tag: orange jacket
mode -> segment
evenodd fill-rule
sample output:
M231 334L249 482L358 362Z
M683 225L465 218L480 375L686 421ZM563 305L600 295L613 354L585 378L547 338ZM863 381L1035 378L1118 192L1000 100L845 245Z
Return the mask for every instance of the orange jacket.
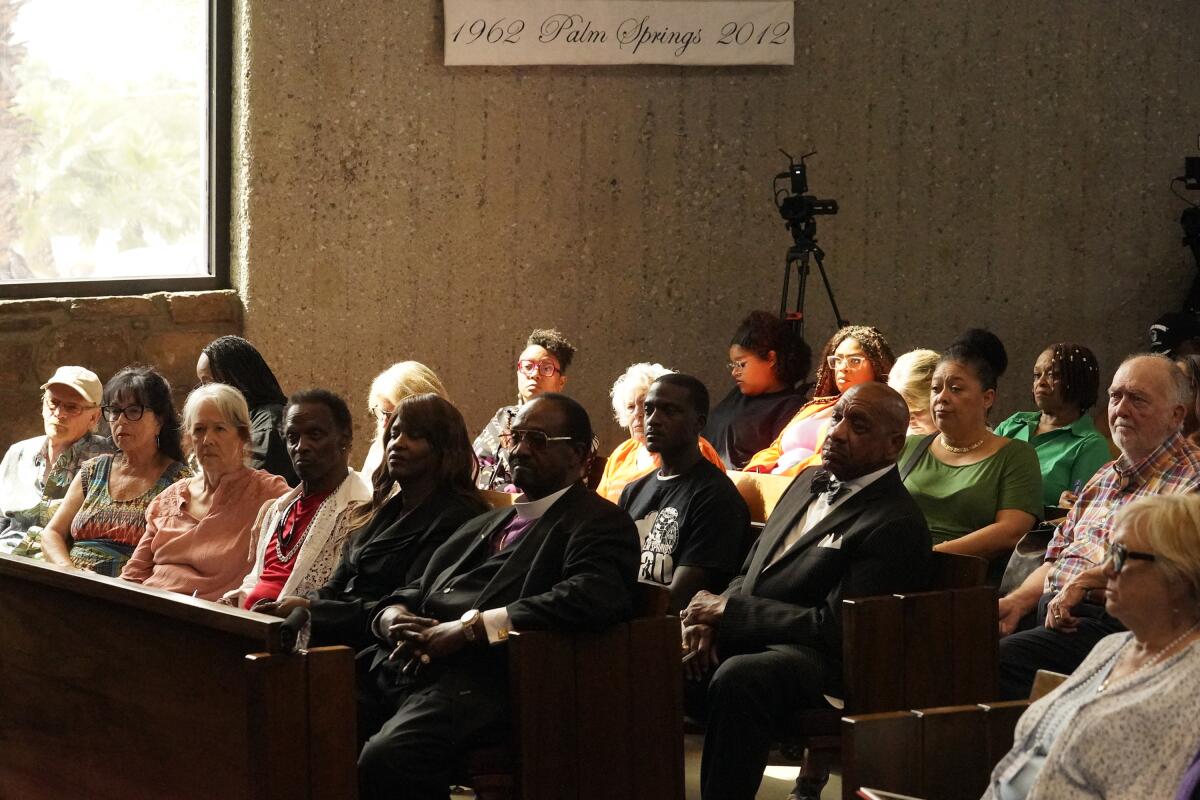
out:
M747 464L744 470L748 472L771 473L775 468L783 454L782 440L792 428L807 419L832 407L839 400L838 396L814 399L801 408L783 429L771 445L755 454ZM790 467L780 474L794 476L809 466L822 464L820 449L828 431L828 421L820 429L816 438L814 454Z
M631 438L619 445L608 458L601 480L597 488L597 493L614 503L618 502L625 486L655 469L658 459L654 456L654 462L648 467L643 466L644 462L639 463L639 450L645 446ZM725 469L720 457L710 443L700 436L699 444L702 455L706 459L720 468L724 473Z

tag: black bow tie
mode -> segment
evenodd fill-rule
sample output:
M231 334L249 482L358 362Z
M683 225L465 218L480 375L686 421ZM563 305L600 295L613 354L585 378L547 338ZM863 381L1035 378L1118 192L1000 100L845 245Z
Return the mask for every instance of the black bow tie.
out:
M827 495L827 502L831 504L848 489L843 483L827 472L821 471L814 477L810 488L813 495L817 495L823 493Z

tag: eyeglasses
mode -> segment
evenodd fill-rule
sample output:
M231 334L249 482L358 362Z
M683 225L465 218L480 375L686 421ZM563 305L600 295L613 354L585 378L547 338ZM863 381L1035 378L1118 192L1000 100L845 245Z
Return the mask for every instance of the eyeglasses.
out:
M1156 554L1129 550L1123 543L1113 543L1109 545L1108 558L1112 565L1112 571L1114 575L1121 573L1129 559L1152 561L1158 560Z
M829 369L836 369L844 367L850 369L857 369L863 365L868 360L865 356L857 355L842 356L840 355L832 355L826 358Z
M523 442L527 442L532 450L539 451L544 449L549 442L574 441L572 436L549 436L543 431L523 429L514 429L506 433L502 433L499 438L502 447L508 450L514 449Z
M748 361L744 360L732 362L727 363L727 367L729 371L734 373L744 371L748 365Z
M110 423L115 421L123 414L128 421L133 422L140 420L144 413L145 407L141 405L131 405L123 407L109 405L102 407L102 411L105 417Z
M95 408L95 405L82 405L78 403L59 401L47 393L43 398L44 404L47 409L62 417L75 417L87 410Z
M534 377L539 375L543 377L549 377L560 371L559 367L551 361L547 360L535 361L526 359L518 361L517 366L517 371L528 377Z

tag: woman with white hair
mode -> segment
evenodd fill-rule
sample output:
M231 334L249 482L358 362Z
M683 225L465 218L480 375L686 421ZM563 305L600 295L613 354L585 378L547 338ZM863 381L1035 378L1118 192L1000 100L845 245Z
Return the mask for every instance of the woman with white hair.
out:
M384 436L386 421L401 401L408 397L423 394L433 394L448 400L447 392L436 374L427 366L417 361L409 360L394 364L375 377L370 386L368 397L368 407L376 423L375 434L361 470L362 476L370 483L375 471L382 463L384 451Z
M660 364L643 362L632 365L615 381L610 393L615 417L619 425L628 430L630 438L618 446L608 458L597 492L614 503L618 502L625 486L650 472L658 466L657 458L645 447L644 414L643 404L650 386L658 377L674 372ZM703 456L724 472L725 468L720 456L708 441L700 436L699 443Z
M284 478L246 466L251 439L251 420L246 400L238 390L226 384L212 383L197 388L188 397L183 410L182 436L189 442L196 475L173 483L146 508L146 530L120 575L121 579L214 601L238 585L251 566L251 534L257 515L265 503L289 491Z
M1107 798L1111 800L1173 797L1196 752L1196 720L1200 715L1200 541L1200 496L1188 494L1151 496L1132 502L1117 514L1102 577L1105 585L1087 587L1104 593L1106 611L1129 629L1100 640L1083 663L1057 689L1031 705L1018 722L1013 747L993 771L985 800L1060 800L1064 798ZM1071 630L1077 623L1069 611L1055 611L1054 627Z

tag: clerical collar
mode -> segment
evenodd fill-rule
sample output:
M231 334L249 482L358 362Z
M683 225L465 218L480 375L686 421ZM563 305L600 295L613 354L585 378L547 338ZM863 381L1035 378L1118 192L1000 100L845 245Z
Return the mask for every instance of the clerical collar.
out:
M524 500L525 494L517 495L513 503L517 518L523 520L536 520L543 516L559 498L572 488L572 484L539 500L529 501Z

